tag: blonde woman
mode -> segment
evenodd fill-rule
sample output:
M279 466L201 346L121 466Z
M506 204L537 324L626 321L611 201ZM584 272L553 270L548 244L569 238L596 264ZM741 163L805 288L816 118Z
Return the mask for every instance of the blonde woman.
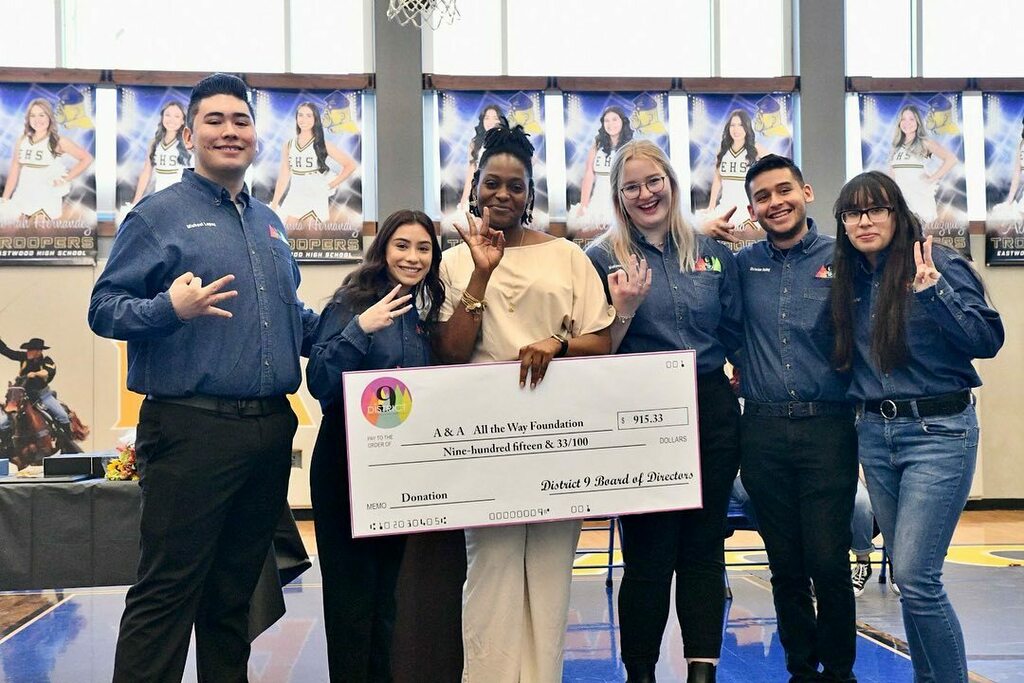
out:
M724 610L724 527L730 493L739 465L739 405L723 369L725 360L742 346L742 310L737 269L730 251L709 237L696 233L683 217L680 206L682 196L678 178L663 150L648 140L633 140L619 149L609 172L617 223L586 252L599 273L607 275L607 289L617 316L611 330L613 353L636 353L684 349L696 350L699 415L702 509L621 516L625 568L619 596L621 650L629 683L652 682L669 611L672 576L676 576L676 605L690 683L713 682L721 648Z

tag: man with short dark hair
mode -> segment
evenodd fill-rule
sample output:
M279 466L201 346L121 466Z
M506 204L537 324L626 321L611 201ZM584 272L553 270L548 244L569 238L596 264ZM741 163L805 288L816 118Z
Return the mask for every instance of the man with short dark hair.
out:
M854 681L855 609L849 561L850 525L857 478L857 450L852 407L846 400L848 379L835 371L831 362L833 339L829 307L834 238L819 234L805 207L815 195L792 160L771 154L750 165L745 181L750 213L765 230L767 240L746 247L737 254L743 297L746 339L741 371L741 392L745 400L741 426L741 477L753 503L769 560L779 632L792 681Z
M181 182L141 200L121 225L104 272L94 287L89 312L89 324L98 335L128 340L128 388L146 396L141 409L136 444L142 487L141 550L137 583L128 591L115 658L114 681L180 681L194 624L199 681L243 681L247 679L249 603L286 499L292 439L298 423L287 398L300 384L299 356L307 354L317 317L296 296L299 274L278 216L250 195L243 178L256 153L254 114L244 82L233 76L217 73L200 81L192 91L183 139L194 155L195 169L186 169Z

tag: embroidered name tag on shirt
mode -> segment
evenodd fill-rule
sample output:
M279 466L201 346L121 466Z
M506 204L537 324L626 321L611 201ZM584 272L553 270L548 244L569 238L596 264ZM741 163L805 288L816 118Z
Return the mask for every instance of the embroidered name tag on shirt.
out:
M697 259L694 269L697 272L721 272L721 262L717 257L705 256Z
M771 272L771 267L762 267L750 266L749 269L750 272L765 272L763 273Z
M814 277L818 279L834 279L834 270L832 264L825 264L817 271Z
M198 222L196 223L192 223L186 224L186 228L190 230L198 228L216 227L216 222Z

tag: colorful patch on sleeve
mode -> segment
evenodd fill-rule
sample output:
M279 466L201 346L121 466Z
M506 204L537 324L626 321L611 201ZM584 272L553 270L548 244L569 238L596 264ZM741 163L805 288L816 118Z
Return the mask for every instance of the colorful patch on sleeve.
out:
M272 239L276 239L281 241L286 244L288 244L288 241L284 233L271 224L268 224L269 235Z
M719 258L710 256L704 256L697 259L694 269L697 272L721 272L722 270L721 262Z
M829 264L822 265L820 269L815 273L815 278L820 279L834 279L834 270L833 266L830 262Z

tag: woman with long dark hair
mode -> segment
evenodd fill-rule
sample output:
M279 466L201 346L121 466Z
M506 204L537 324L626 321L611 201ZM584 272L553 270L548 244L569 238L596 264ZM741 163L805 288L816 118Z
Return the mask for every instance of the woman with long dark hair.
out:
M473 183L473 177L479 166L480 159L484 149L484 139L487 132L498 125L508 127L509 123L501 108L495 104L489 104L480 111L468 152L467 169L462 194L457 209L463 213L469 209L469 199Z
M308 390L323 406L323 418L311 461L310 484L320 567L323 575L323 598L331 682L390 682L390 648L396 610L394 593L405 544L405 536L352 539L341 376L344 371L423 366L431 364L431 338L445 293L438 274L441 254L431 219L421 212L406 210L394 213L383 222L361 265L345 278L322 313L306 370Z
M608 327L613 318L598 277L579 248L571 242L529 229L534 197L532 158L534 149L522 127L496 127L488 132L471 196L471 210L480 220L468 215L469 231L459 231L465 242L444 252L441 273L447 290L436 350L444 363L520 361L519 387L536 386L543 378L553 357L605 354L609 349ZM560 521L466 529L467 578L463 594L464 683L543 683L561 680L563 652L572 564L581 527L579 520Z
M994 357L1005 339L999 314L987 303L983 284L971 265L955 251L923 239L921 219L912 211L895 180L875 170L855 177L844 186L834 208L837 221L837 244L833 263L832 316L835 329L835 360L838 370L851 372L850 398L859 403L857 427L859 451L874 514L892 555L893 581L899 583L904 620L916 681L968 681L968 671L962 629L941 581L943 560L968 495L976 461L979 433L971 389L982 384L971 360Z
M177 101L172 100L165 103L160 111L160 119L153 139L150 143L147 156L138 180L132 204L137 203L145 194L151 179L155 171L154 192L157 192L181 180L183 169L188 166L192 154L185 145L183 136L186 116L184 105Z
M60 218L63 212L63 199L69 192L71 182L85 171L93 162L93 155L68 138L60 134L51 103L43 98L38 98L31 101L26 109L24 131L16 140L2 199L11 202L18 214L32 220L55 220ZM66 154L78 162L69 170L59 158Z
M620 106L612 105L605 108L600 116L598 129L584 165L585 169L580 189L580 203L570 208L569 219L570 228L603 227L614 223L614 211L609 180L609 175L614 153L623 145L633 139L634 132L628 115Z
M759 158L765 155L766 151L755 139L755 133L750 115L744 109L734 109L729 115L723 128L720 146L716 159L715 171L708 202L708 211L720 215L734 208L735 212L730 217L733 223L739 225L751 219L747 209L748 203L744 183L747 169Z
M673 576L676 582L675 605L688 667L688 682L714 683L721 649L724 611L724 543L727 506L740 461L740 417L738 401L723 370L727 355L733 357L743 344L742 304L737 267L730 251L710 237L697 233L683 218L681 184L664 151L649 140L633 140L619 149L609 170L617 222L586 251L598 273L607 274L609 295L617 316L611 328L612 352L635 353L690 349L696 350L702 509L622 515L624 573L619 596L621 652L629 683L653 683L669 612Z
M358 165L355 160L335 145L326 140L319 108L314 103L306 101L299 104L295 114L295 137L284 144L281 155L281 163L273 197L269 205L279 214L287 226L300 222L324 222L330 219L330 199L338 187L356 171ZM340 171L332 178L328 180L330 170L327 161L329 157L341 166Z

